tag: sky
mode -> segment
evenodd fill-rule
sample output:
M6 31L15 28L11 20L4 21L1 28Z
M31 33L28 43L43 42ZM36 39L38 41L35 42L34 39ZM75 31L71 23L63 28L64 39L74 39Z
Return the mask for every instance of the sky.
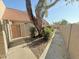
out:
M79 22L79 2L76 2L72 4L68 4L66 7L66 2L63 1L65 0L60 0L59 2L48 10L48 17L43 17L51 24L54 22L61 21L63 19L67 20L69 23L74 23ZM26 11L25 0L3 0L5 5L7 6L5 7L17 9L19 10ZM33 9L32 7L33 10L33 14L35 11L35 8L38 2L38 0L31 0L32 2L31 1L32 5ZM35 15L36 14L34 14L34 15Z

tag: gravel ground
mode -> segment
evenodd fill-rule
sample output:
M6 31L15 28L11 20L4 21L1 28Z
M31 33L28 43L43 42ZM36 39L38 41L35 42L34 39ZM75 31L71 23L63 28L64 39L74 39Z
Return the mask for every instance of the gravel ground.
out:
M49 49L45 59L67 59L67 58L66 54L67 56L66 51L64 41L62 37L59 33L60 32L57 32L55 37L54 40L54 42L53 40Z

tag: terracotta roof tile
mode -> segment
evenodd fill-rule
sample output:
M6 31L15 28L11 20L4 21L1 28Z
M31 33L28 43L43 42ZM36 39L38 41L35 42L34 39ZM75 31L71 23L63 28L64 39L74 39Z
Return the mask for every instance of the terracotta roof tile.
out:
M31 22L27 13L27 12L16 10L17 9L6 8L6 9L2 18L4 20L16 21L25 22Z

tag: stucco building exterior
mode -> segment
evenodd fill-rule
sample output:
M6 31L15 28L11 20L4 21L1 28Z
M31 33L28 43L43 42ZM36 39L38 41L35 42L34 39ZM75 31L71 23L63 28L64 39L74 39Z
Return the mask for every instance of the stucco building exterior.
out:
M4 42L3 45L4 43L5 55L7 55L8 50L10 41L20 39L26 38L26 37L30 36L30 27L34 27L34 26L28 15L29 14L25 11L21 11L16 9L8 8L5 6L2 0L0 0L0 20L2 27L2 31L3 37L2 41ZM48 23L48 21L47 23L44 19L43 22L43 26L47 25Z
M33 26L34 26L30 20L28 15L27 12L23 11L20 11L15 9L7 8L4 4L2 0L0 0L0 20L2 28L1 27L2 31L1 31L3 35L3 39L0 40L4 42L2 45L4 45L5 53L6 56L8 51L9 46L9 42L12 40L20 39L25 38L25 37L30 35L29 28Z

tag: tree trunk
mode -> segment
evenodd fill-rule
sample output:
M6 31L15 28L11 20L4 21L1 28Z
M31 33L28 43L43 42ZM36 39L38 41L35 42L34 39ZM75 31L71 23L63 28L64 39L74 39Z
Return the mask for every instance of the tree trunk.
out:
M31 0L26 0L26 6L27 10L30 20L32 20L32 21L36 28L39 34L40 34L42 27L42 20L37 18L38 17L34 17L32 10L31 4Z
M42 27L42 20L46 11L51 7L55 5L59 0L56 0L52 3L48 5L47 6L47 2L46 4L47 0L39 0L35 10L36 16L35 18L32 11L31 2L31 0L26 0L26 6L28 14L29 14L30 20L32 20L32 21L36 28L39 33L40 34Z

